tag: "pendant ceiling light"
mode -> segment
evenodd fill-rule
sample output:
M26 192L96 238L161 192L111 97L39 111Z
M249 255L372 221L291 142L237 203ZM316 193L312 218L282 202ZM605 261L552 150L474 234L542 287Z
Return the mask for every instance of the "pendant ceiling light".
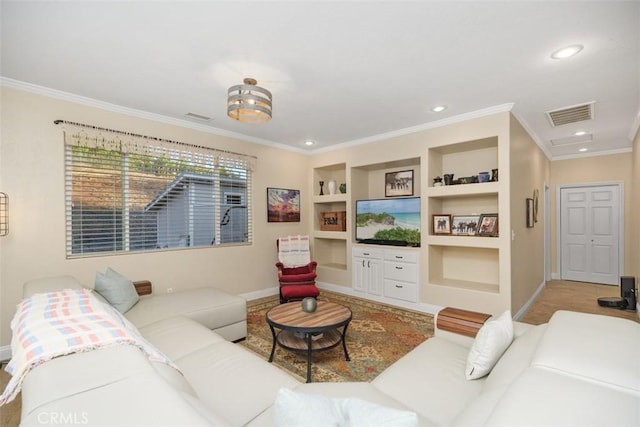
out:
M243 84L230 87L228 91L227 113L230 118L243 122L254 123L261 123L269 121L272 117L272 94L267 90L258 86L256 80L251 78L245 78Z

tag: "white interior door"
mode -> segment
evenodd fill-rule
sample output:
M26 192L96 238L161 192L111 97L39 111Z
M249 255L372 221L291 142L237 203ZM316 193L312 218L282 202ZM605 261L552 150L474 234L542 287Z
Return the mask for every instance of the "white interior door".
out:
M620 187L616 185L592 186L561 188L560 193L560 210L561 214L560 223L561 245L561 279L570 280L617 285L619 280L620 234L621 212L620 199Z

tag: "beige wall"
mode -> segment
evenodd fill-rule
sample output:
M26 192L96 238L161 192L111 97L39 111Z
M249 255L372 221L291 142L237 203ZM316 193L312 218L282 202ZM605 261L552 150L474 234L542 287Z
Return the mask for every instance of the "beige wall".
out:
M512 266L511 277L512 289L511 302L513 315L526 304L534 293L544 282L544 186L549 180L549 161L545 155L516 119L511 117L510 163L511 227L514 238L511 247L511 258ZM532 198L534 189L538 190L539 194L537 223L531 228L526 228L526 198Z
M307 234L309 227L309 217L303 208L301 223L267 224L266 213L266 187L300 188L302 201L307 199L309 156L303 155L144 119L137 118L3 87L1 92L0 189L10 196L10 235L0 238L0 347L10 343L9 324L21 295L22 283L29 279L50 275L71 274L87 284L92 284L96 272L110 266L133 279L150 279L156 291L163 292L170 286L177 290L201 286L212 285L236 294L277 287L275 241L278 235ZM257 167L254 174L253 200L254 204L254 244L221 248L208 248L87 258L70 260L65 259L65 220L62 127L52 123L56 118L234 151L257 156Z
M543 280L544 182L551 183L551 236L555 236L555 189L559 184L594 182L621 181L625 182L625 236L630 229L637 237L640 226L631 213L640 210L640 185L632 186L640 177L639 137L634 138L634 153L563 161L549 162L518 122L506 112L365 144L308 156L248 142L33 94L3 87L1 92L0 191L10 194L10 236L0 237L0 347L10 343L9 323L20 297L23 282L32 278L60 274L72 274L87 284L93 283L95 272L110 266L134 279L150 279L156 292L165 292L169 286L177 290L200 286L213 285L236 294L262 291L277 288L274 242L278 235L308 233L313 229L312 196L316 185L311 168L338 163L347 164L345 180L351 193L350 169L372 164L381 164L412 159L416 173L415 195L423 195L429 180L425 158L430 146L493 137L512 141L507 155L500 154L500 176L510 171L510 180L501 180L500 212L511 212L500 224L515 233L515 241L506 240L504 246L511 262L501 266L510 288L501 292L495 302L485 302L497 314L499 307L510 307L514 313L526 303ZM62 128L53 124L57 118L245 153L258 157L253 186L254 218L254 243L249 245L98 257L69 260L65 258L65 221ZM269 224L266 219L266 187L296 188L301 190L302 218L301 223ZM627 238L625 248L626 274L639 274L640 239ZM525 227L525 198L531 197L534 187L540 190L539 221L532 230ZM350 287L351 273L349 268L340 274L318 278L342 286ZM458 306L472 308L480 299L460 290L460 297L454 298ZM422 302L431 304L434 290L425 289L427 265L422 265ZM351 240L349 236L343 255L350 266ZM477 162L471 162L465 174L477 173ZM555 272L555 237L552 241L552 271ZM421 263L428 263L427 248L421 248ZM428 230L429 220L425 219L422 226ZM384 171L384 165L375 168Z
M629 274L633 264L632 259L632 247L637 240L631 232L633 223L637 221L638 216L632 208L633 183L632 178L632 152L614 155L590 157L578 159L554 161L551 164L550 184L551 226L551 268L552 274L560 274L557 259L557 239L558 225L556 219L557 212L556 207L556 199L559 186L569 184L620 182L624 183L624 233L625 239L624 250L625 254L624 259L625 271L621 275Z

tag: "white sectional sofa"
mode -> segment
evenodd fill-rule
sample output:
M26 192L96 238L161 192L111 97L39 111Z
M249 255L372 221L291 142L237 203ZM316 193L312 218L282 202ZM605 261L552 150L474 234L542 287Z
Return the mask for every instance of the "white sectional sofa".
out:
M573 425L640 426L640 324L617 318L558 311L547 325L534 326L513 322L514 339L488 375L475 381L465 379L465 367L473 339L436 329L435 335L395 363L370 383L301 383L273 365L190 318L174 314L139 326L139 332L178 365L183 374L164 364L149 362L135 346L121 346L58 357L35 368L25 378L22 391L22 425L51 424L51 417L66 417L68 424L100 425L163 425L268 426L276 424L278 411L284 410L277 399L281 388L294 390L295 395L309 397L308 412L314 414L311 406L316 398L356 398L389 408L416 413L419 426L569 426ZM54 288L81 286L76 280L51 279ZM327 425L328 420L314 415L299 425ZM41 281L38 290L46 288Z

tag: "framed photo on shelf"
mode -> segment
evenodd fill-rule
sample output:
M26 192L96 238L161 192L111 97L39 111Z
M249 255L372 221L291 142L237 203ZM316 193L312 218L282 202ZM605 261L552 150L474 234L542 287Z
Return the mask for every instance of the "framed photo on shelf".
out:
M300 222L300 190L275 188L267 188L267 200L268 222Z
M478 235L480 236L497 237L499 230L498 213L493 214L482 214L480 220L480 224L478 230Z
M445 214L437 214L433 216L433 235L446 235L451 234L451 215Z
M385 173L385 197L412 196L414 193L414 170L407 170L403 171Z
M475 214L473 215L455 215L452 217L451 234L456 235L473 236L477 234L478 227L480 220L480 215Z

